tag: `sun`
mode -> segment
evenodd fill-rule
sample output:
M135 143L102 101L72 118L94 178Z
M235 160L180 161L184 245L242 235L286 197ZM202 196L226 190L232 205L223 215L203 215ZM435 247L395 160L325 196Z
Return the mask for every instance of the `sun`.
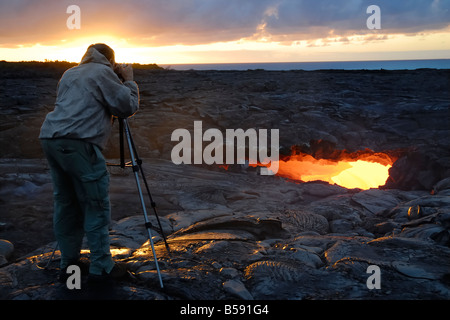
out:
M63 56L67 58L65 60L73 62L79 62L84 54L89 45L96 43L105 43L113 49L115 53L116 62L121 63L139 63L140 61L138 54L138 48L134 48L124 39L109 35L99 34L73 40L65 45L62 45L60 51L56 53L59 56Z
M143 48L138 47L134 47L125 39L119 38L112 35L104 34L97 34L94 35L72 39L65 39L61 40L57 43L53 43L49 45L37 43L37 44L25 46L21 46L19 55L16 54L14 59L7 59L10 61L24 61L31 60L28 57L32 56L34 61L65 61L78 63L80 62L89 45L96 43L104 43L111 47L115 52L116 62L121 63L145 63L145 61L151 60L151 55L143 51Z

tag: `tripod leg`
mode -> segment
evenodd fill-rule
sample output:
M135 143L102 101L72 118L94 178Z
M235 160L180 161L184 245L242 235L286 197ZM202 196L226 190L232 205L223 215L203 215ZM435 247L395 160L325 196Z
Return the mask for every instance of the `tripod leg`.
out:
M136 163L132 146L131 137L126 119L122 119L129 148L132 163L133 171L135 175L136 182L140 198L144 216L146 229L147 229L149 239L152 249L155 263L157 270L158 275L161 288L163 288L163 284L161 274L158 263L155 250L151 232L150 228L151 224L148 217L144 200L139 180L138 172L138 167Z
M120 137L119 135L120 157L120 166L122 169L125 168L124 152L123 129L124 122L121 120L119 122L119 129Z
M50 264L53 260L54 255L58 247L58 242L56 242L56 244L51 255L51 256L48 261L45 267L44 268L44 269L48 269L48 268Z
M164 241L167 252L170 254L170 249L161 224L156 208L156 204L153 200L144 172L142 166L142 162L137 153L134 142L131 138L131 145L133 149L137 164L138 164L144 184L146 188L147 193L156 218ZM128 127L128 131L129 133L129 129Z

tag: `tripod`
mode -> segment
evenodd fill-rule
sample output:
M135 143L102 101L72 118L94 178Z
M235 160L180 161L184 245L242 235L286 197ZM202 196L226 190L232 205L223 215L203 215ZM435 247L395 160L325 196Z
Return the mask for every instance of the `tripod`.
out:
M156 218L168 253L170 254L170 250L159 219L156 208L156 203L154 202L150 192L146 178L142 168L142 160L138 157L135 145L131 135L130 129L126 118L119 118L120 146L120 167L123 168L131 166L133 170L144 216L145 224L151 246L158 275L161 288L163 288L163 283L157 259L151 232L152 225L149 220L138 173L140 170L142 179L146 188L147 193L149 197L150 203ZM130 155L131 163L125 163L124 148L124 132L126 137Z

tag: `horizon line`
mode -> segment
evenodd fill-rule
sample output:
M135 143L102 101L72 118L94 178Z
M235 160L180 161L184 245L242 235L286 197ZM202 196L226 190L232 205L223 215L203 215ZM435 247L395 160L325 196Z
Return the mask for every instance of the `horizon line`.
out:
M331 62L335 63L346 62L384 62L407 61L429 61L446 60L450 60L450 58L423 58L421 59L388 59L356 60L328 60L306 61L276 61L254 62L212 62L178 63L159 63L159 64L155 62L151 63L144 63L134 62L131 64L146 65L220 65L255 64L277 64L304 63L324 63ZM73 63L80 63L80 61L56 60L45 59L43 60L6 60L2 59L0 62L17 63L33 62L48 63L56 62Z

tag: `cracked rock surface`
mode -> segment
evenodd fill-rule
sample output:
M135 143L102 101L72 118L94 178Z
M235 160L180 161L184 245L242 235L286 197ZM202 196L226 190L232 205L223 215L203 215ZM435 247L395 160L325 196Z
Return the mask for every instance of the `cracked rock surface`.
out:
M160 288L158 274L146 230L133 173L128 169L110 167L112 217L110 235L113 258L127 265L128 275L109 290L91 288L82 276L82 290L71 291L57 281L59 250L51 257L55 245L52 226L52 184L47 164L41 153L37 136L45 114L52 109L58 73L44 74L39 81L23 71L23 78L30 82L26 91L18 79L4 71L1 78L0 131L0 239L5 239L0 244L0 299L16 300L105 299L141 300L208 299L450 299L450 198L448 133L448 72L441 70L382 72L288 72L150 71L136 70L136 79L141 89L141 109L130 121L130 126L158 212L162 231L150 206L148 212L164 289ZM196 120L202 120L204 128L280 128L280 150L289 150L292 145L313 153L311 141L327 141L336 149L354 151L369 148L377 152L395 149L400 160L393 166L391 178L384 188L366 190L348 189L322 182L299 183L275 176L261 176L254 169L236 165L227 169L204 165L174 165L170 159L172 131L177 128L191 129ZM105 155L109 161L118 162L118 132L113 132ZM369 289L369 265L380 269L380 289ZM86 244L81 252L84 260L90 259ZM170 248L170 253L165 249L164 236Z

